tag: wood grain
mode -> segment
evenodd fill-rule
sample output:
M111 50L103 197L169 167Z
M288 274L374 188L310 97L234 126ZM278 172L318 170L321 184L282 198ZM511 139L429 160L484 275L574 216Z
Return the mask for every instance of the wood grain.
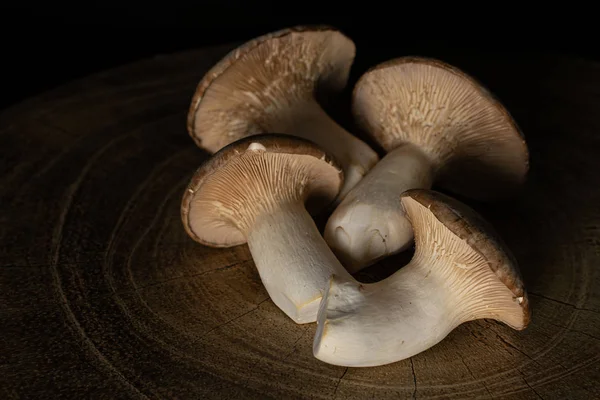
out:
M496 92L521 124L531 149L531 178L521 196L507 203L470 204L491 220L515 252L531 295L532 323L525 332L517 332L487 319L462 325L439 345L408 360L378 368L348 369L320 363L310 353L315 325L296 326L273 305L262 286L246 245L224 250L201 247L186 236L179 218L180 200L187 180L207 154L196 147L185 131L186 110L199 78L234 45L158 57L79 80L18 105L0 114L0 318L0 398L108 398L363 399L412 398L585 399L600 398L600 196L598 177L600 140L600 65L579 60L473 59L448 60L472 73ZM359 275L362 280L378 279L400 267L409 255L405 254L386 260Z

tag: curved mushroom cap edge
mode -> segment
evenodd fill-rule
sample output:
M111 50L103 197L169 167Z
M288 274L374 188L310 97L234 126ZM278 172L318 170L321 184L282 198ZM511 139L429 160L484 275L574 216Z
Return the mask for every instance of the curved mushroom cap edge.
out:
M527 292L524 285L518 263L512 252L493 226L478 213L467 205L449 196L433 190L421 189L411 189L406 191L401 195L401 199L410 198L427 208L435 217L455 235L466 242L472 249L480 254L487 261L490 268L501 282L510 290L518 301L523 311L523 329L530 323L531 314Z
M310 156L329 165L337 170L339 178L338 190L342 187L344 180L343 170L339 162L331 155L309 140L289 135L274 133L248 136L231 143L212 155L202 163L192 176L184 192L181 203L180 214L186 233L195 241L201 244L212 247L224 247L216 243L209 243L199 238L190 226L189 213L196 193L211 174L227 165L229 161L244 153L252 143L263 145L265 151L273 153ZM327 207L329 203L317 205L317 209L311 211L316 212ZM332 202L335 198L330 198L327 202Z

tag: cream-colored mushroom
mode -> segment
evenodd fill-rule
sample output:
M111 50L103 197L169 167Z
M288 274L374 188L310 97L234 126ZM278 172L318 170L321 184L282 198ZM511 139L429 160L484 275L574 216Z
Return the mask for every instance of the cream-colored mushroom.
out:
M187 233L197 242L214 247L228 247L247 243L262 281L273 302L286 314L297 323L315 322L322 294L332 274L350 277L324 241L311 215L325 207L334 200L343 182L343 172L333 159L313 143L302 139L284 135L257 135L236 141L220 150L198 169L187 188L182 203L182 220Z
M423 189L412 189L401 196L401 204L414 230L416 247L414 256L410 263L386 279L372 284L362 284L351 278L334 276L322 301L318 317L318 327L313 346L315 358L331 364L358 367L377 366L402 360L429 349L442 340L457 326L468 321L485 318L498 320L517 330L522 330L528 325L530 318L528 299L516 261L510 251L486 221L466 205L440 193Z
M333 155L341 164L344 170L345 182L336 201L342 198L348 190L354 186L379 159L377 153L361 140L351 134L328 115L316 98L333 98L346 86L350 69L355 56L355 46L353 41L336 29L325 26L286 29L261 36L232 51L216 64L202 79L193 98L188 115L188 131L199 146L213 153L236 139L255 134L270 133L288 134L305 138L314 142Z
M409 224L399 209L398 196L409 188L430 188L435 184L461 195L480 200L490 200L512 195L525 179L528 169L528 151L526 143L515 122L507 111L488 91L472 78L452 66L433 59L407 57L392 60L375 67L361 77L355 88L353 98L353 113L358 124L388 152L380 162L347 194L328 220L324 234L326 241L349 271L355 272L387 256L400 252L412 244L413 235Z

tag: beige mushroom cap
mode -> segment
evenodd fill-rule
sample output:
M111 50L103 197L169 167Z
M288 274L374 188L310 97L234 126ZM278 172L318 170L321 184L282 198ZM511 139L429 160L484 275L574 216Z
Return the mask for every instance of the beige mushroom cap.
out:
M378 65L365 73L355 87L353 97L353 112L358 125L369 134L388 152L406 142L416 144L429 158L434 168L439 185L457 193L476 199L486 199L506 196L524 182L529 168L529 154L526 142L516 123L503 105L485 88L473 78L456 68L438 60L419 57L401 57Z
M471 208L456 199L433 190L417 189L411 189L401 194L401 203L405 209L410 200L415 201L427 209L438 222L448 231L466 243L478 258L483 258L496 277L512 293L514 301L499 300L495 303L491 300L492 296L490 291L490 303L487 307L498 307L498 318L516 330L522 330L528 326L531 316L528 297L517 262L513 254L506 244L489 222ZM415 237L425 231L424 227L419 225L423 222L417 218L417 213L408 213L415 230ZM469 278L471 284L475 288L484 275L477 275ZM450 276L457 278L461 275L451 274ZM479 289L492 290L492 287ZM434 250L443 252L444 248Z
M246 243L246 234L252 225L256 216L288 202L304 201L308 212L317 213L331 203L337 195L343 182L343 172L337 162L329 155L313 143L307 140L287 135L265 134L243 138L224 147L205 162L194 174L182 198L181 215L186 232L196 241L205 245L215 247L228 247Z
M279 126L284 125L286 119L291 119L291 106L298 101L314 99L316 92L328 93L340 91L345 87L355 55L355 46L353 41L339 31L329 26L300 26L264 35L248 42L229 53L207 73L198 85L192 100L188 115L188 131L198 146L213 152L238 139L253 134L277 131Z

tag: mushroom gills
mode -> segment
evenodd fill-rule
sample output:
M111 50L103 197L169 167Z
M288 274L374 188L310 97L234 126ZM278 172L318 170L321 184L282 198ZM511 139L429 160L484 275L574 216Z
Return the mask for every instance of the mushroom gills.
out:
M506 109L481 85L463 72L439 61L425 58L403 57L377 65L363 75L355 86L352 107L357 125L382 147L387 153L367 175L350 190L330 217L324 235L328 243L351 272L356 272L382 258L402 251L412 244L412 231L399 213L396 221L389 220L387 216L397 212L399 194L408 189L430 188L435 184L459 195L478 200L495 200L511 196L522 186L528 171L528 152L527 145L518 127ZM370 232L379 232L386 245L374 245ZM402 153L411 160L403 160Z
M403 360L429 349L444 339L451 331L464 322L484 318L498 320L517 330L524 329L529 322L529 312L525 294L516 296L490 267L490 261L481 253L471 246L472 241L458 236L435 216L428 207L409 197L402 197L402 203L415 230L416 253L410 263L385 280L369 284L362 284L351 278L333 276L323 298L318 317L318 327L313 346L315 358L334 365L358 367L378 366ZM513 282L520 281L514 277Z

